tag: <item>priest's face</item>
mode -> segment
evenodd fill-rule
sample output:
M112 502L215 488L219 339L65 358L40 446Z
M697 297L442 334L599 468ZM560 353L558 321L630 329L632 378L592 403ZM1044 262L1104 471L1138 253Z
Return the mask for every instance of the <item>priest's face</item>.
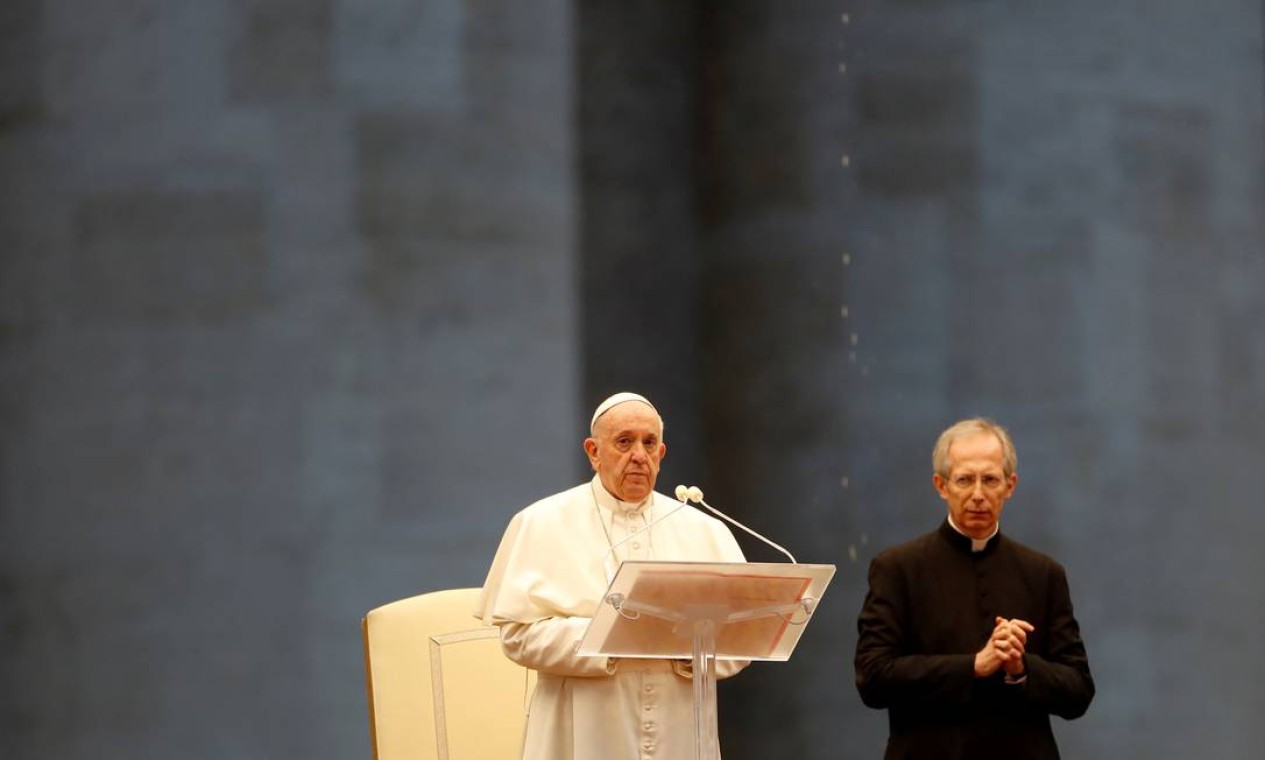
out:
M658 415L651 407L636 401L629 401L614 406L599 418L595 426L593 437L585 439L584 447L591 464L607 491L620 500L636 503L642 501L653 491L662 459L666 453L666 447L662 440L663 425Z
M933 482L940 495L948 504L948 512L954 523L963 533L977 539L987 538L995 530L1006 501L1012 496L1017 482L1017 473L1005 474L1004 450L1001 441L992 432L982 432L957 438L949 447L947 459L947 474L937 473L933 475Z

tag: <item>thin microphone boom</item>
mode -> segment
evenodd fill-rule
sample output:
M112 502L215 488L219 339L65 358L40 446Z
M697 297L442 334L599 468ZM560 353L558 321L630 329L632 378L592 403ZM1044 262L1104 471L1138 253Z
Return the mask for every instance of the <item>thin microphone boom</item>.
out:
M696 487L691 487L685 490L690 499L696 501L718 517L736 526L786 555L790 560L792 564L798 564L793 555L783 547L713 507L703 500L701 490ZM683 486L678 486L677 492L679 498Z
M687 487L679 484L674 491L677 499L683 502L690 501L701 504L715 515L736 526L786 555L793 564L798 564L792 554L783 547L773 542L762 535L706 503L703 499L703 492L698 486Z

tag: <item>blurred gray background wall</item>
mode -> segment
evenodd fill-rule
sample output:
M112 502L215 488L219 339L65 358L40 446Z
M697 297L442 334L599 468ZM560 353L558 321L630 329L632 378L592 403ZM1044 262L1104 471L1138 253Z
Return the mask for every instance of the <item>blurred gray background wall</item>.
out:
M806 560L840 566L824 606L790 664L755 666L720 690L727 759L879 757L886 716L862 707L852 685L851 655L867 560L881 547L933 528L943 510L930 485L929 447L940 429L962 415L990 414L1010 426L1019 446L1021 483L1003 527L1066 564L1100 693L1087 717L1055 726L1066 757L1256 758L1265 739L1259 632L1265 628L1265 520L1257 480L1265 459L1265 11L1258 0L652 2L461 0L118 0L106 3L6 0L0 24L0 758L342 758L370 756L357 620L370 607L418 592L480 583L505 522L518 507L583 478L583 420L600 397L628 387L652 395L667 416L670 451L661 485L690 482ZM744 540L753 559L776 558Z

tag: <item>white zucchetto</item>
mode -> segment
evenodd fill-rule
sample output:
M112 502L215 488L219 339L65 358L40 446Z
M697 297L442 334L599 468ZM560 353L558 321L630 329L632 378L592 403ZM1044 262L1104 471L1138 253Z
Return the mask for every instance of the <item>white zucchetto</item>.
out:
M599 404L594 413L591 419L590 426L590 434L594 433L597 420L604 414L616 405L630 401L634 401L642 403L650 407L658 415L657 410L649 400L638 394L630 392L620 392L609 397Z

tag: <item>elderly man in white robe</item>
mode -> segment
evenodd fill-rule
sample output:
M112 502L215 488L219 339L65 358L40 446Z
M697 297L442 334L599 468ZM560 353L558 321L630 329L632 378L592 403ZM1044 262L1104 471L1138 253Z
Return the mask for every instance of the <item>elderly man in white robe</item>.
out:
M492 563L476 613L485 623L499 625L504 652L514 661L539 673L527 723L523 756L524 760L676 760L694 756L691 662L578 656L575 652L619 562L629 560L743 562L745 557L726 525L693 509L683 509L637 536L624 540L679 504L653 490L665 450L662 419L646 397L623 392L606 399L595 411L583 447L596 474L589 482L531 504L512 518ZM734 675L746 664L717 660L717 678Z

